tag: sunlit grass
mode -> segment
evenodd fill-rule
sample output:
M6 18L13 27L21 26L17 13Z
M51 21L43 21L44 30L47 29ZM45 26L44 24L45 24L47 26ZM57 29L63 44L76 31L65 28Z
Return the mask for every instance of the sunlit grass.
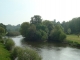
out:
M4 45L0 43L0 60L12 60L10 59L10 55L9 51L7 51L4 47Z
M69 41L71 41L76 42L80 44L80 37L79 37L76 35L67 35L67 36L66 40Z

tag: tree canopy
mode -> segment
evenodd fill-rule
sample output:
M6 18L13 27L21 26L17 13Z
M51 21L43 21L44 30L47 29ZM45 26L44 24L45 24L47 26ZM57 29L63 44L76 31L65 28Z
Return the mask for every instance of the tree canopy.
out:
M22 36L26 38L26 40L33 41L55 41L55 39L58 43L59 42L63 41L66 37L65 33L63 32L62 28L59 22L46 20L44 21L43 22L41 16L37 15L35 15L32 17L31 18L30 24L29 22L24 22L21 24L20 31L22 35ZM60 26L58 26L59 24Z

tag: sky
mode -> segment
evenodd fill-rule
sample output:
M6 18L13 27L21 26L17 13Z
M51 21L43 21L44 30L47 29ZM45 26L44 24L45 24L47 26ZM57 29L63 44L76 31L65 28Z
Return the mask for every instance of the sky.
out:
M43 20L47 20L54 21L52 20L56 19L56 21L60 21L60 22L64 21L68 21L72 19L72 18L79 17L80 17L80 0L0 0L0 23L7 24L5 25L10 24L15 25L20 24L24 22L29 22L32 16L33 17L35 15L40 15L41 16Z

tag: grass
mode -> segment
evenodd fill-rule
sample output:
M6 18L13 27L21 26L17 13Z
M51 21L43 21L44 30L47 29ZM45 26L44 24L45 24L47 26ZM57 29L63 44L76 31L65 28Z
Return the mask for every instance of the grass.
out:
M3 44L1 42L0 45L0 60L12 60L10 58L10 54L8 50L5 49Z
M67 36L66 40L69 41L75 42L79 44L80 44L80 37L79 37L76 35L67 35Z

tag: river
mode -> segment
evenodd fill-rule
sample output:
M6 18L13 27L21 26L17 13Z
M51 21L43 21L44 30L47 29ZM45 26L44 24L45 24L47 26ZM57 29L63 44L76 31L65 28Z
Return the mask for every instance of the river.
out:
M16 46L25 47L23 48L27 47L35 50L41 55L42 59L43 60L80 60L80 49L76 48L74 48L67 46L64 44L57 44L49 43L43 42L45 43L36 42L38 43L32 42L26 42L24 41L22 36L18 36L16 37L11 37L15 43Z

